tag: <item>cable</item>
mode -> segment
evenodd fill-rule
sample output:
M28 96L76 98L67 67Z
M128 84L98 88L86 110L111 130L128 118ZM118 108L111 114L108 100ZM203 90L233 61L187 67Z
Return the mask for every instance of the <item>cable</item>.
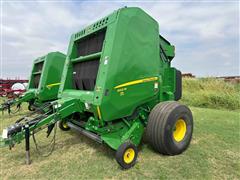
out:
M53 137L51 141L48 145L45 145L45 147L50 146L51 144L51 148L50 150L47 154L43 154L40 150L40 149L35 137L35 134L34 129L32 135L33 139L36 149L37 153L41 156L43 157L47 157L51 155L54 150L56 142L56 136L57 126L56 124L58 123L55 123L54 126L54 133Z
M56 142L56 134L57 128L57 124L55 121L54 126L54 132L53 137L51 141L48 145L45 145L45 147L50 146L51 144L51 148L50 151L46 154L44 154L40 151L39 146L37 142L35 137L35 133L33 129L32 137L33 135L33 139L36 149L36 150L40 156L45 157L49 157L47 156L51 155L54 150ZM53 107L52 112L54 115L54 119L56 119L56 115L57 113ZM46 107L48 107L52 104L47 104ZM39 123L37 122L34 126L35 126ZM48 111L47 113L49 113Z

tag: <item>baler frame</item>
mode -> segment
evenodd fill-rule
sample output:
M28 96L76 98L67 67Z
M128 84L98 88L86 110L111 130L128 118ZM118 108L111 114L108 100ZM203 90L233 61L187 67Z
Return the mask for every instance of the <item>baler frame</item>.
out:
M46 117L43 116L31 125L27 124L30 132L42 127L47 127L51 129L52 125L59 121L59 127L64 130L74 129L100 143L104 142L113 149L117 150L116 157L117 162L124 168L130 168L135 164L137 156L137 147L140 143L146 127L152 146L158 151L167 154L175 155L184 151L188 146L190 142L192 134L192 116L190 111L187 107L173 101L181 99L181 72L171 67L171 61L175 55L175 48L165 39L159 34L159 30L158 23L143 11L138 8L122 8L82 30L72 35L69 46L58 95L59 99L53 102L48 106L50 114ZM4 139L2 139L2 144L11 146L25 138L24 133L28 132L24 128L13 134L6 134ZM167 140L163 139L159 142L163 144L158 144L163 132L167 135ZM163 128L159 131L154 127L160 127ZM133 52L128 50L134 48ZM26 127L23 123L22 127ZM174 139L175 136L179 138Z

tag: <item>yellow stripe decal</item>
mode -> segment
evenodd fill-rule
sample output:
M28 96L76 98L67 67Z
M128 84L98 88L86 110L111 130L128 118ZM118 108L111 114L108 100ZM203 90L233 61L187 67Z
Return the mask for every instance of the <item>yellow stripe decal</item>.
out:
M120 88L127 86L138 84L152 81L158 80L158 77L149 77L151 78L146 78L138 80L131 81L126 83L124 83L113 88L117 89Z
M99 106L97 106L97 110L99 118L100 120L101 118L101 112Z
M47 85L48 88L50 88L54 86L60 85L62 83L58 82L60 83L55 83Z

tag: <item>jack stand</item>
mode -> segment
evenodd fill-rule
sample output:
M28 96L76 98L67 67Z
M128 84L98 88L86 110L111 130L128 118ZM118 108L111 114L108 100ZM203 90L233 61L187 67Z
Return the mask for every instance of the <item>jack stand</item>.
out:
M30 135L29 126L27 123L25 126L25 142L26 156L26 164L29 165L30 165L31 161L30 160Z
M7 104L8 113L10 116L11 110L10 104Z

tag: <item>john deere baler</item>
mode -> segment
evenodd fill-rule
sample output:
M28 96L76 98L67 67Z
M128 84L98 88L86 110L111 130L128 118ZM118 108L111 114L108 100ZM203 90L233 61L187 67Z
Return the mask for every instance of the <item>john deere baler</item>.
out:
M173 155L182 153L188 146L191 139L193 128L193 120L191 112L188 107L177 102L181 97L181 72L171 66L171 62L175 55L175 48L163 37L159 33L159 27L157 22L142 10L138 8L122 8L103 18L78 32L73 34L70 41L58 96L59 100L52 102L45 114L40 117L31 119L25 122L19 121L15 124L15 129L10 127L5 129L2 144L11 146L29 136L40 128L44 127L48 127L48 131L58 120L60 129L67 131L71 129L81 133L98 142L106 144L116 151L116 161L124 168L131 168L135 163L137 158L138 152L137 148L140 143L145 129L149 142L155 150L162 154ZM25 144L29 144L28 139Z
M43 103L52 101L57 99L59 86L60 84L61 78L66 57L67 56L59 52L51 52L44 56L40 57L35 60L34 60L32 69L31 74L29 80L29 84L27 90L23 95L18 98L7 101L1 105L0 106L0 110L4 110L7 109L9 113L13 111L10 110L13 105L17 105L17 111L20 107L20 104L24 102L28 102L29 104L28 109L31 111L43 104Z

